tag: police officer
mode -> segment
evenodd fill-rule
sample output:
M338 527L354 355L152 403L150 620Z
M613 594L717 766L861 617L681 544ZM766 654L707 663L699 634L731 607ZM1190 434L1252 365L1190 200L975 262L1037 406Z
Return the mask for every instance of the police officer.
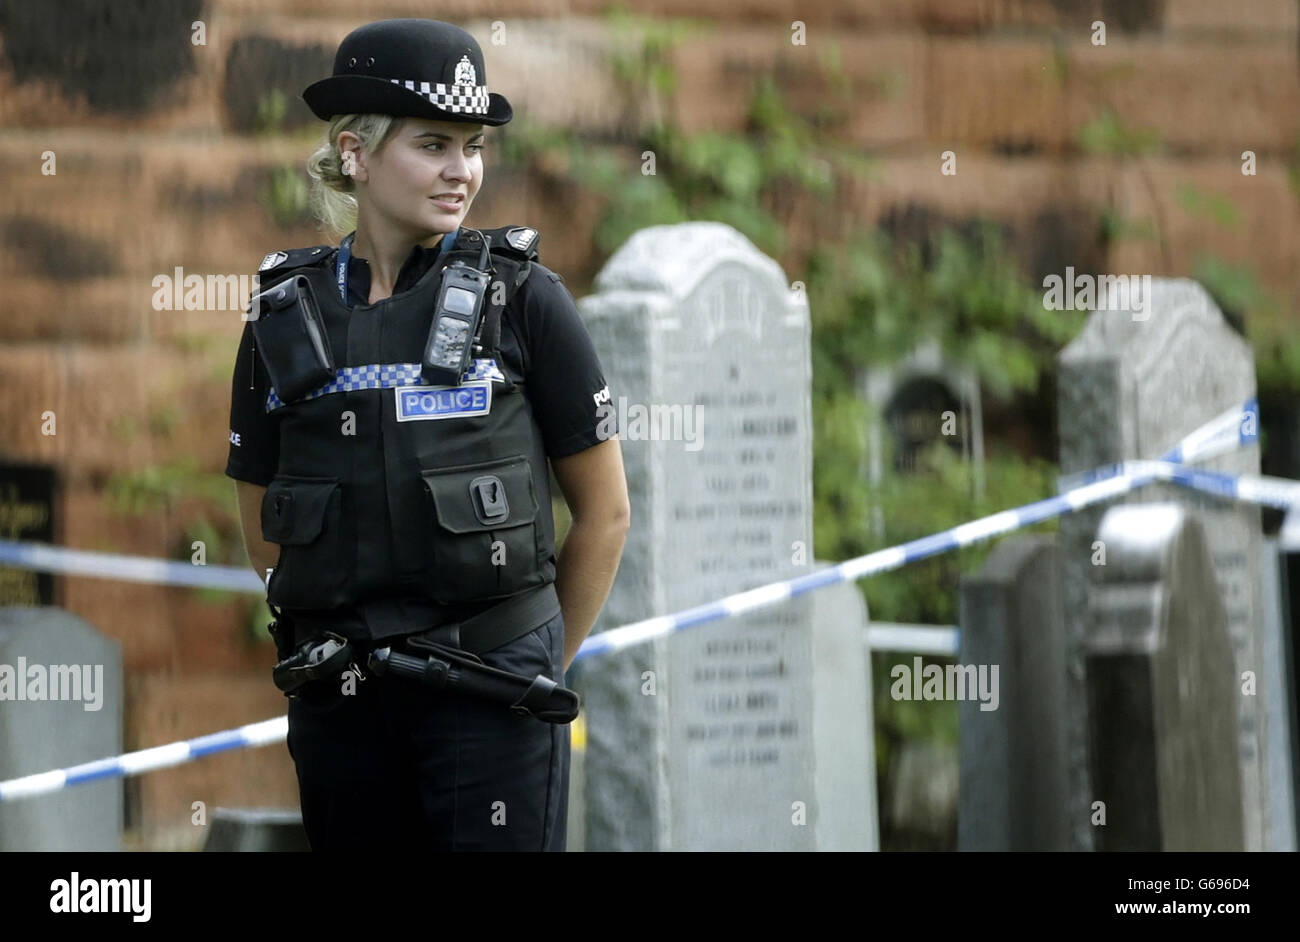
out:
M443 22L401 18L361 26L342 40L330 77L309 86L302 97L328 127L325 142L309 162L318 213L340 234L355 213L355 229L338 244L269 253L261 264L260 288L242 338L234 373L228 475L236 479L246 546L259 575L266 573L282 666L312 664L311 679L290 692L288 745L297 769L304 822L313 849L371 848L564 850L569 768L569 727L545 708L562 702L564 673L608 595L623 547L630 511L620 449L601 408L610 394L592 344L561 278L537 261L538 232L523 225L477 230L464 222L482 182L485 131L513 117L506 98L488 91L481 49L470 33ZM547 462L574 517L557 561ZM402 663L436 665L440 690L383 668Z

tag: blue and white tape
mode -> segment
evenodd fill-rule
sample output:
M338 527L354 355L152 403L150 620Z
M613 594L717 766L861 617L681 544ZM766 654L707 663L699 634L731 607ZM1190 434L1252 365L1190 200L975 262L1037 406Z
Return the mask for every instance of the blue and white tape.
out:
M1253 475L1235 475L1192 468L1169 461L1130 461L1121 463L1111 476L1027 505L988 516L897 546L883 549L798 578L762 586L683 611L618 627L587 638L574 660L619 650L678 631L774 605L812 590L898 568L918 560L1000 535L1119 496L1156 480L1167 481L1225 498L1280 507L1300 505L1300 481ZM283 717L199 738L0 783L0 801L54 792L71 785L112 776L131 775L185 762L218 751L281 742L287 735L287 718Z
M1159 460L1180 463L1190 463L1258 443L1259 418L1257 398L1252 397L1239 408L1230 409L1185 437L1173 448L1161 456Z
M770 584L671 615L657 617L606 631L586 639L574 659L624 648L686 628L775 604L804 592L838 582L849 581L901 567L915 561L990 538L1115 497L1155 481L1166 481L1224 498L1283 508L1300 505L1300 481L1257 475L1235 475L1198 469L1166 461L1130 461L1121 463L1112 475L1062 494L982 518L898 546L880 550L793 580Z
M955 548L968 545L1104 501L1157 479L1155 469L1139 469L1132 473L1124 472L1062 494L978 519L929 536L878 551L787 581L774 583L733 595L675 614L653 618L609 630L588 638L577 652L574 660L614 651L693 626L774 605L811 590L888 571Z
M288 724L287 717L280 717L213 734L64 768L21 777L0 783L0 802L51 793L67 787L112 777L130 776L185 763L207 755L239 748L262 746L286 740Z
M1188 463L1213 457L1256 444L1258 440L1259 419L1257 398L1251 397L1239 407L1231 408L1207 422L1183 438L1157 460L1180 463ZM1123 463L1113 463L1085 471L1058 477L1058 494L1119 473Z
M907 563L1016 529L1114 497L1156 479L1156 469L1146 468L1131 474L1123 473L1064 494L966 523L934 535L868 554L796 579L770 584L687 610L612 629L585 640L574 660L623 648L687 628L772 605L808 591L901 567ZM0 801L54 792L68 786L112 776L131 775L185 762L216 751L278 742L287 736L287 718L283 717L199 738L0 783Z
M32 542L0 539L0 565L67 575L79 575L155 584L186 586L265 594L266 585L249 568L214 565L199 565L177 561L73 549Z

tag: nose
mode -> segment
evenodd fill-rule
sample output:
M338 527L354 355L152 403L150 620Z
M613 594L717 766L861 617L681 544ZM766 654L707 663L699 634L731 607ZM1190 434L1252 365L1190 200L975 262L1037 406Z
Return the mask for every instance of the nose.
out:
M468 182L471 178L468 161L462 149L452 147L449 158L442 172L442 176L449 181L463 181Z

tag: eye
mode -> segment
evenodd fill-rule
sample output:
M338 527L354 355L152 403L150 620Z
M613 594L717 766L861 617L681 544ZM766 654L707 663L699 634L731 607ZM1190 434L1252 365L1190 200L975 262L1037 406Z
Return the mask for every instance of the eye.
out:
M438 141L429 141L422 145L425 149L433 147L442 148L445 143ZM486 144L480 143L466 145L467 148L476 152L481 152L484 148Z

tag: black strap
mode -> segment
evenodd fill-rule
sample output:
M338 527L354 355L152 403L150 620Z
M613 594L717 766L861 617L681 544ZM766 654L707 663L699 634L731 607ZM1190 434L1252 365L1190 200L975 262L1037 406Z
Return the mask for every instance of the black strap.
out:
M534 630L560 614L561 608L553 581L545 585L509 598L468 619L439 626L412 636L455 647L470 653L479 654L493 650Z
M552 692L559 686L556 682L540 674L535 677L522 696L511 706L512 710L523 715L537 715L545 712L550 708Z

